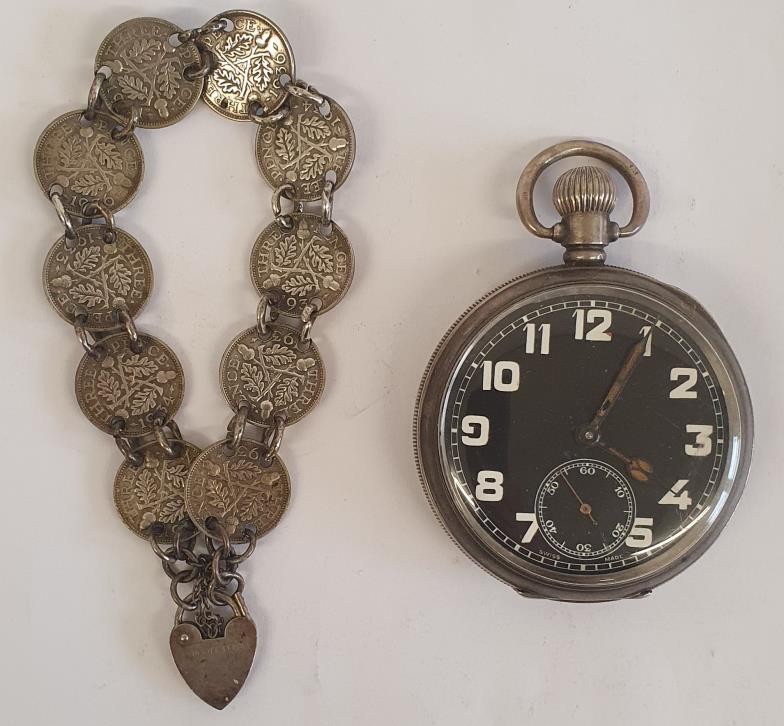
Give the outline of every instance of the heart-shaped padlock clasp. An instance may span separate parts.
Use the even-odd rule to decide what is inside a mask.
[[[257,634],[255,625],[235,596],[230,604],[234,607],[236,616],[227,623],[222,637],[205,639],[197,626],[189,622],[177,622],[170,635],[170,647],[176,665],[183,678],[196,695],[216,709],[222,709],[232,701],[242,687],[250,671],[256,651]]]

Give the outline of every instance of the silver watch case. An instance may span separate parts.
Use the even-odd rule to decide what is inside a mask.
[[[458,546],[481,567],[525,596],[576,602],[596,602],[644,596],[697,560],[709,547],[727,523],[741,495],[749,471],[753,437],[753,414],[748,390],[738,362],[714,319],[692,298],[680,290],[633,271],[607,266],[563,266],[544,269],[512,280],[476,302],[454,324],[440,342],[424,374],[416,404],[414,428],[415,455],[421,482],[433,511]],[[481,528],[450,481],[442,454],[443,408],[460,361],[466,351],[496,319],[537,296],[568,285],[570,293],[581,294],[579,286],[606,286],[608,294],[643,296],[650,307],[663,306],[683,320],[714,371],[727,405],[728,431],[736,450],[728,453],[727,462],[711,504],[675,542],[637,565],[619,571],[589,578],[545,569],[513,555]]]

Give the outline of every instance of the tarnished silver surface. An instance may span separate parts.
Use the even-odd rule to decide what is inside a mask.
[[[35,174],[66,232],[48,254],[43,275],[46,294],[60,316],[69,321],[86,352],[76,372],[76,395],[80,408],[94,425],[112,436],[124,459],[114,481],[114,499],[119,514],[131,531],[148,541],[162,565],[177,612],[169,644],[178,669],[195,694],[217,709],[225,707],[241,689],[253,662],[258,633],[243,604],[244,577],[237,568],[255,551],[256,539],[277,525],[291,496],[288,473],[278,455],[286,426],[304,416],[316,403],[324,387],[324,365],[310,335],[318,314],[337,303],[350,284],[354,269],[351,246],[331,218],[332,192],[346,178],[354,159],[353,129],[341,108],[296,78],[292,51],[280,28],[252,11],[231,10],[189,31],[157,18],[135,18],[114,28],[99,47],[85,110],[68,113],[53,121],[40,136],[34,155]],[[200,98],[226,118],[256,122],[264,128],[282,128],[277,158],[267,157],[268,177],[285,176],[272,200],[277,221],[262,233],[254,249],[252,276],[261,294],[256,326],[236,337],[221,363],[221,386],[235,413],[224,439],[203,452],[185,442],[173,418],[183,398],[183,371],[175,355],[161,340],[139,333],[135,319],[152,290],[152,270],[145,251],[131,236],[114,226],[113,214],[131,201],[144,175],[144,162],[134,129],[167,127],[185,116]],[[322,199],[322,215],[303,215],[305,201]],[[280,312],[301,318],[297,329],[279,326]],[[263,427],[257,442],[243,436],[249,422]],[[286,215],[280,207],[283,196],[292,203]],[[294,142],[296,153],[286,157]]]
[[[339,302],[351,284],[354,270],[354,260],[351,246],[342,230],[334,222],[328,232],[322,228],[320,216],[311,214],[291,215],[293,229],[287,230],[276,221],[266,227],[258,237],[251,253],[250,270],[253,283],[261,295],[272,290],[279,291],[281,297],[276,307],[285,312],[298,316],[310,301],[317,297],[322,303],[319,313],[323,313]]]
[[[615,240],[637,234],[647,219],[650,208],[650,193],[646,182],[640,170],[627,156],[607,145],[587,140],[572,140],[553,145],[536,155],[525,167],[519,179],[516,192],[517,209],[523,224],[534,235],[556,241],[565,248],[564,262],[568,264],[603,264],[606,258],[604,247]],[[595,167],[583,167],[565,172],[556,184],[554,191],[554,204],[564,212],[561,222],[547,228],[539,221],[534,206],[534,188],[542,173],[553,164],[568,158],[580,156],[594,158],[610,165],[623,177],[629,186],[634,204],[630,220],[622,227],[608,217],[614,206],[615,190],[611,178],[602,170]]]
[[[86,417],[96,426],[106,433],[113,434],[118,432],[117,419],[124,425],[121,430],[125,436],[138,436],[153,432],[156,413],[163,412],[165,420],[174,416],[182,401],[184,384],[183,371],[175,354],[161,341],[149,335],[140,335],[140,353],[132,351],[129,336],[123,331],[100,340],[101,356],[84,355],[76,372],[76,394],[79,405]]]
[[[191,622],[178,623],[173,629],[170,636],[170,646],[173,658],[182,677],[197,696],[216,709],[222,709],[231,702],[243,686],[254,660],[257,641],[256,627],[248,615],[232,618],[226,626],[223,636],[215,638],[205,639],[197,626]]]
[[[39,138],[34,153],[34,167],[37,179],[44,193],[48,195],[54,185],[62,188],[61,199],[65,210],[76,217],[83,217],[85,205],[95,200],[114,212],[127,205],[135,194],[143,178],[144,166],[142,151],[134,135],[119,141],[111,136],[118,123],[105,114],[96,113],[92,121],[84,120],[83,111],[73,111],[62,115],[49,124]]]
[[[315,100],[291,96],[288,102],[289,114],[276,124],[259,125],[256,138],[256,157],[262,174],[273,188],[288,183],[293,184],[297,200],[316,201],[322,198],[326,174],[331,171],[335,174],[334,188],[340,187],[350,172],[355,156],[355,139],[353,127],[345,111],[335,101],[329,100],[330,111],[326,116],[321,113]]]
[[[232,30],[211,32],[202,36],[202,43],[213,53],[214,69],[206,79],[204,91],[204,100],[209,106],[222,115],[233,120],[250,121],[251,104],[259,104],[267,114],[275,111],[284,101],[287,95],[280,82],[280,76],[285,74],[294,77],[294,59],[291,47],[281,29],[266,17],[247,10],[233,10],[216,16],[210,22],[226,18],[233,24]]]
[[[257,442],[249,439],[241,439],[233,449],[228,448],[225,441],[218,442],[205,449],[194,461],[187,480],[185,500],[188,513],[195,524],[206,533],[212,531],[207,525],[207,518],[215,517],[234,541],[242,541],[249,526],[258,538],[276,526],[287,506],[290,494],[289,475],[281,459],[275,455],[268,466],[263,462],[267,450]]]
[[[170,459],[159,446],[153,445],[144,452],[144,463],[136,468],[126,461],[120,466],[114,481],[114,501],[118,512],[123,521],[132,532],[142,538],[148,539],[150,526],[157,521],[164,528],[157,536],[159,543],[171,543],[174,537],[173,526],[187,517],[184,499],[186,482],[191,463],[201,451],[190,443],[183,443],[181,456]]]
[[[416,405],[414,428],[415,457],[422,485],[435,513],[460,548],[479,565],[523,594],[559,600],[593,602],[635,597],[669,580],[700,557],[720,533],[738,502],[749,470],[753,436],[753,417],[748,391],[735,356],[716,324],[694,299],[683,292],[635,272],[607,266],[560,266],[547,268],[510,281],[474,303],[449,330],[436,349],[423,376]],[[486,532],[481,532],[463,506],[451,493],[453,485],[442,462],[441,442],[445,434],[440,422],[441,407],[456,365],[485,326],[509,309],[526,304],[531,298],[551,293],[601,295],[602,290],[627,297],[633,302],[636,298],[681,316],[695,338],[705,338],[705,351],[730,406],[729,425],[742,447],[736,471],[726,470],[719,485],[721,509],[714,517],[702,519],[668,549],[635,567],[609,573],[599,581],[586,584],[577,574],[551,572],[518,558],[510,558],[492,543]]]
[[[303,350],[299,344],[299,333],[287,327],[275,326],[265,338],[254,325],[235,338],[224,353],[220,368],[221,385],[226,399],[233,410],[237,411],[242,403],[247,403],[250,408],[248,420],[257,425],[271,425],[275,413],[285,415],[288,426],[306,415],[316,404],[324,388],[324,366],[316,346],[312,343]]]
[[[729,520],[741,494],[749,470],[753,436],[753,417],[750,398],[740,367],[723,334],[707,312],[688,294],[633,271],[603,266],[607,242],[636,233],[646,221],[650,206],[649,191],[640,170],[624,155],[610,147],[590,141],[566,141],[543,150],[525,167],[517,187],[517,209],[526,228],[537,236],[554,239],[564,245],[566,266],[546,268],[517,278],[493,290],[465,311],[441,340],[425,370],[417,399],[414,424],[415,457],[422,485],[436,515],[460,548],[476,563],[524,595],[569,601],[594,602],[643,596],[690,565],[706,551]],[[734,466],[725,470],[718,485],[717,511],[688,528],[679,539],[653,558],[590,582],[573,573],[556,573],[522,558],[510,557],[468,510],[466,503],[455,496],[443,444],[449,434],[441,408],[455,384],[454,373],[492,323],[512,310],[521,309],[532,301],[584,294],[589,300],[606,292],[660,311],[663,319],[673,314],[700,346],[717,378],[728,407],[728,425],[738,452]],[[563,221],[551,227],[543,227],[533,208],[533,187],[545,168],[558,161],[573,156],[594,157],[615,167],[629,184],[635,204],[630,221],[622,227],[608,219],[615,203],[615,190],[606,172],[581,168],[564,173],[555,185],[554,201]],[[639,459],[627,459],[631,477],[642,482],[651,465]]]
[[[142,128],[160,128],[175,123],[190,111],[200,98],[203,86],[203,78],[189,76],[184,69],[198,67],[201,62],[199,51],[192,41],[173,46],[170,41],[171,37],[181,32],[179,27],[167,21],[155,18],[144,17],[126,21],[112,30],[99,47],[95,62],[96,72],[105,67],[112,72],[101,84],[100,93],[107,106],[115,112],[126,114],[132,106],[138,106],[141,110],[138,126]]]
[[[105,242],[107,229],[106,225],[87,225],[78,228],[76,239],[68,240],[64,235],[52,246],[44,264],[43,281],[47,298],[61,317],[73,325],[76,308],[87,312],[85,330],[100,331],[115,329],[124,325],[117,315],[118,309],[125,308],[130,316],[136,316],[146,303],[153,285],[153,273],[149,258],[143,248],[130,234],[114,227],[115,242]]]

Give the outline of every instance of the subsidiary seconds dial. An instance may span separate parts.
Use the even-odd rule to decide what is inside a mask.
[[[535,522],[542,535],[556,551],[580,559],[595,559],[612,553],[622,545],[631,528],[635,510],[634,495],[625,477],[613,467],[596,460],[582,459],[568,462],[551,471],[540,486],[536,496]],[[516,517],[524,522],[528,515],[522,514]]]

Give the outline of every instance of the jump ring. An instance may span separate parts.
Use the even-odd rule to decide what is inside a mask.
[[[102,360],[105,354],[105,351],[98,338],[87,328],[88,314],[83,308],[80,307],[75,309],[74,318],[74,330],[79,341],[87,354],[95,360]]]
[[[157,443],[164,452],[167,457],[172,459],[177,458],[178,453],[175,449],[169,442],[169,440],[166,434],[164,426],[155,423],[154,428],[154,433]]]
[[[236,449],[243,437],[247,422],[249,411],[249,406],[245,403],[241,403],[237,412],[232,418],[227,427],[227,440],[226,445],[232,452]]]
[[[174,419],[168,419],[167,426],[173,435],[174,439],[179,442],[183,442],[184,440],[182,434],[178,425]],[[192,528],[192,537],[196,537],[197,531],[195,528]]]
[[[165,564],[171,565],[175,564],[177,560],[175,551],[173,547],[170,547],[165,550],[163,549],[157,539],[156,534],[151,531],[149,541],[154,552]],[[152,530],[156,523],[153,523],[150,528]],[[173,573],[172,577],[177,573]]]
[[[184,599],[179,595],[178,588],[179,584],[191,582],[195,579],[197,575],[196,570],[186,569],[176,574],[171,580],[170,589],[171,597],[178,606],[184,610],[193,611],[197,609],[197,605]]]
[[[245,536],[247,540],[247,548],[240,554],[236,554],[231,557],[226,557],[226,563],[231,566],[237,566],[249,558],[253,553],[256,547],[257,539],[254,531],[250,529],[246,529]]]
[[[62,202],[61,194],[53,189],[50,189],[49,198],[53,206],[60,221],[63,225],[65,229],[65,236],[67,240],[73,240],[77,238],[77,233],[70,216],[66,211]]]
[[[130,340],[130,347],[133,352],[140,353],[143,347],[143,344],[138,333],[134,320],[124,305],[114,307],[113,317],[124,326]]]
[[[280,301],[280,297],[276,292],[270,291],[261,294],[256,313],[257,321],[257,329],[260,335],[266,337],[269,333],[269,324],[277,318],[277,312],[275,307]]]
[[[288,83],[282,80],[283,89],[289,94],[297,98],[311,101],[320,107],[326,103],[326,98],[321,94],[312,86],[301,80],[294,80],[289,77]]]
[[[262,463],[267,466],[271,465],[280,448],[285,428],[286,417],[281,414],[277,414],[274,418],[275,423],[273,428],[270,429],[264,439],[265,454],[262,458]]]
[[[141,107],[134,105],[131,108],[127,118],[122,126],[119,126],[112,131],[111,136],[116,141],[123,141],[132,136],[141,118]]]
[[[231,596],[224,592],[219,587],[219,583],[222,587],[225,583],[220,583],[217,577],[212,579],[207,589],[207,597],[215,606],[224,606],[228,605],[234,607],[235,598],[242,595],[245,584],[243,576],[238,573],[226,572],[223,575],[227,582],[232,580],[236,582],[237,586],[235,591]]]
[[[311,332],[319,312],[323,305],[321,298],[313,298],[308,304],[304,306],[301,315],[301,320],[303,324],[300,334],[300,342],[303,344],[309,344],[311,340]]]
[[[211,73],[214,68],[214,57],[211,51],[198,40],[193,41],[196,46],[200,56],[200,65],[188,65],[183,71],[183,76],[188,80],[196,80],[200,78],[204,78]]]
[[[122,425],[118,426],[113,436],[116,445],[126,461],[134,468],[138,468],[144,463],[145,457],[134,444],[132,440],[123,435],[124,423],[123,420]]]
[[[85,204],[83,208],[83,213],[86,218],[100,217],[104,219],[106,228],[103,237],[105,244],[113,244],[117,239],[114,216],[112,212],[104,205],[95,201],[90,201]]]
[[[249,104],[248,111],[250,120],[256,123],[263,125],[275,124],[285,119],[289,116],[290,112],[289,108],[285,106],[270,114],[266,114],[262,105],[257,101]]]
[[[93,121],[96,113],[101,104],[100,91],[103,84],[107,79],[106,75],[100,71],[96,73],[89,89],[87,107],[84,114],[85,119],[89,121]]]
[[[194,40],[204,35],[217,32],[225,31],[227,26],[225,17],[206,23],[198,28],[181,31],[177,34],[178,41],[183,44]]]
[[[322,192],[322,208],[321,223],[323,227],[329,227],[332,223],[333,204],[335,185],[334,181],[330,179],[325,179],[324,186]]]
[[[302,212],[304,208],[303,203],[294,201],[295,189],[293,184],[289,183],[285,183],[274,190],[271,201],[272,210],[276,220],[284,229],[289,230],[293,228],[293,221],[291,213],[283,215],[282,210],[282,199],[285,198],[294,203],[294,208],[293,212],[298,214]]]

